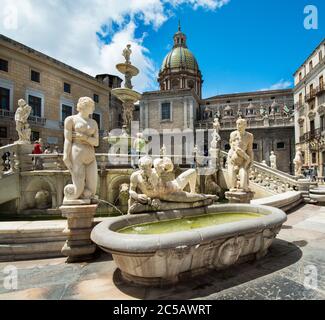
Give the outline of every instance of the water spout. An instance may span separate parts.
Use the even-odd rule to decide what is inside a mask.
[[[97,200],[101,203],[103,203],[111,207],[120,213],[121,215],[125,215],[121,210],[116,207],[116,206],[109,202],[104,200],[99,199]]]

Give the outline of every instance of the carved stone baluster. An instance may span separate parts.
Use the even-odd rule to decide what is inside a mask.
[[[19,172],[20,168],[20,161],[17,153],[15,152],[13,155],[12,160],[10,157],[10,170],[13,172]]]
[[[4,173],[4,169],[5,169],[2,157],[0,159],[0,179],[2,179]]]

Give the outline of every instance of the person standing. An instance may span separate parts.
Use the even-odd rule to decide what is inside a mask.
[[[34,146],[32,153],[32,154],[37,155],[34,158],[34,166],[36,170],[41,170],[42,168],[42,160],[38,155],[42,154],[43,153],[40,142],[39,141],[35,141]]]

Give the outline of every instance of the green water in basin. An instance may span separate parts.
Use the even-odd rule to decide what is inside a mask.
[[[126,234],[140,234],[138,235],[163,234],[177,232],[206,227],[240,221],[244,220],[253,219],[259,218],[265,215],[254,213],[218,213],[216,214],[210,214],[183,218],[156,222],[150,223],[140,224],[129,227],[124,228],[118,231],[119,233]]]

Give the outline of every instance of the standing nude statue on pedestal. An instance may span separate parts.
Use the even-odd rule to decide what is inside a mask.
[[[72,184],[65,187],[64,191],[65,197],[64,201],[67,203],[69,201],[84,200],[85,202],[89,202],[96,197],[95,196],[97,187],[97,165],[94,146],[96,148],[99,144],[99,135],[97,122],[89,117],[95,111],[95,103],[91,98],[85,97],[79,99],[77,107],[78,114],[66,118],[64,128],[65,143],[64,144],[64,156],[63,160],[71,174],[72,178]]]
[[[297,149],[295,157],[293,161],[295,168],[295,176],[301,176],[302,174],[302,168],[304,160],[303,157],[302,153],[302,149],[301,147],[297,147]]]
[[[277,158],[274,152],[275,151],[271,151],[270,160],[270,164],[272,169],[277,169]]]
[[[26,143],[30,143],[31,130],[29,125],[27,121],[29,117],[32,110],[32,108],[22,99],[21,98],[18,102],[18,107],[15,114],[16,130],[18,134],[19,140],[15,143],[22,144]]]
[[[249,170],[253,162],[253,143],[254,137],[252,134],[245,131],[247,127],[247,123],[245,119],[238,119],[236,123],[237,125],[237,130],[231,133],[230,138],[230,144],[231,148],[228,154],[228,168],[230,187],[230,191],[235,191],[239,190],[246,191],[250,191],[249,186]],[[237,183],[237,177],[238,173],[240,178],[239,189]]]

